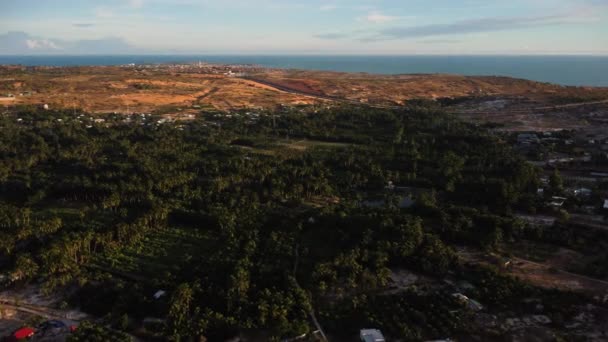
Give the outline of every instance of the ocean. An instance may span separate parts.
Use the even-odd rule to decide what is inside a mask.
[[[119,65],[133,63],[140,64],[147,63],[194,62],[199,61],[223,64],[253,64],[266,67],[296,69],[370,73],[379,74],[427,74],[440,73],[470,75],[492,75],[513,77],[570,86],[601,86],[608,87],[608,56],[420,56],[304,56],[282,55],[265,56],[219,55],[125,55],[103,56],[9,56],[0,56],[0,64],[19,64],[31,66],[47,65],[53,66],[100,65]]]

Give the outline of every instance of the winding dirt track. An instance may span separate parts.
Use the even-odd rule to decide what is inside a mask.
[[[534,114],[539,112],[552,111],[562,109],[566,109],[582,107],[591,105],[608,104],[608,100],[604,100],[600,101],[595,101],[575,103],[566,104],[562,105],[548,106],[535,107],[523,109],[514,110],[494,111],[472,110],[461,110],[453,111],[453,113],[458,114],[472,114],[485,115],[492,114],[511,115]]]
[[[241,78],[265,86],[273,88],[274,90],[288,93],[296,95],[304,96],[321,100],[337,102],[348,104],[362,105],[373,108],[386,109],[401,109],[404,107],[398,106],[378,105],[365,103],[358,101],[344,98],[318,94],[292,88],[279,84],[267,80],[251,77],[243,77]]]
[[[0,297],[0,304],[2,307],[29,314],[42,317],[48,320],[57,320],[67,322],[68,325],[78,324],[80,322],[91,318],[90,316],[81,314],[80,317],[73,317],[69,312],[56,310],[41,306],[20,303],[4,298]],[[133,342],[139,342],[141,340],[135,336],[129,334]],[[107,329],[117,331],[108,326]]]
[[[401,109],[404,107],[400,106],[378,105],[365,103],[355,100],[309,92],[300,89],[296,89],[267,80],[248,76],[241,78],[252,82],[257,83],[274,89],[274,90],[317,99],[349,104],[362,105],[374,108],[387,109]],[[495,111],[463,110],[449,111],[455,114],[477,114],[481,115],[498,114],[510,114],[514,115],[531,114],[542,111],[552,111],[562,109],[576,108],[591,105],[608,104],[608,99],[604,100],[575,103],[551,106],[543,106],[517,110]]]
[[[590,277],[580,274],[574,273],[561,269],[553,268],[553,272],[562,274],[568,276],[572,277],[574,279],[580,280],[592,283],[596,285],[605,286],[608,291],[608,282],[600,279]],[[529,260],[516,257],[512,257],[512,260],[525,264],[533,265],[542,268],[547,268],[545,269],[551,268],[545,264],[540,263]]]
[[[570,272],[558,267],[552,266],[545,263],[541,263],[518,257],[510,256],[510,260],[513,261],[511,268],[504,271],[507,273],[533,285],[546,288],[553,288],[565,291],[572,291],[590,293],[603,296],[608,296],[608,281]],[[465,262],[485,265],[492,264],[484,255],[484,253],[477,251],[471,251],[467,249],[459,249],[458,256]]]
[[[83,319],[77,318],[71,318],[68,313],[64,313],[44,307],[26,304],[19,304],[15,302],[4,299],[0,299],[0,303],[3,307],[22,312],[43,317],[47,319],[51,319],[62,320],[67,319],[71,321],[78,322]]]

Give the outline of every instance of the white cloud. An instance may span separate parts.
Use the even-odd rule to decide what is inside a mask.
[[[144,0],[129,0],[129,6],[133,8],[138,9],[144,6]]]
[[[386,15],[378,11],[371,11],[373,12],[369,12],[367,16],[360,18],[359,19],[359,20],[371,23],[377,24],[381,24],[391,22],[399,19],[401,17]]]
[[[114,12],[110,9],[106,7],[98,7],[94,9],[95,16],[99,18],[109,18],[114,17]]]
[[[61,48],[58,46],[53,42],[49,40],[45,39],[41,40],[33,39],[27,39],[26,42],[27,47],[32,50],[45,49],[49,49],[58,50]]]
[[[19,46],[23,52],[41,53],[45,51],[69,53],[73,50],[70,42],[84,40],[98,40],[107,37],[121,37],[140,51],[198,53],[232,53],[242,51],[262,53],[270,51],[284,52],[337,53],[357,52],[384,53],[438,52],[457,53],[471,53],[520,51],[526,44],[538,51],[551,51],[558,48],[573,53],[588,51],[607,52],[603,39],[601,21],[607,14],[608,7],[562,6],[544,10],[515,11],[511,14],[497,11],[511,6],[498,6],[494,12],[490,4],[501,0],[466,0],[467,7],[473,4],[485,5],[484,15],[467,9],[452,17],[447,11],[453,7],[435,8],[427,15],[424,9],[412,8],[393,3],[388,7],[389,0],[255,0],[87,0],[88,12],[76,17],[70,16],[23,17],[0,14],[0,27],[11,30],[31,32],[29,45],[21,38]],[[595,1],[603,3],[608,0],[528,0],[532,1],[585,3]],[[49,38],[62,49],[44,48],[43,37]],[[524,16],[530,19],[508,24],[506,19]],[[200,21],[185,14],[197,11]],[[547,12],[542,19],[537,18],[539,12]],[[398,39],[404,43],[394,44]]]
[[[331,4],[325,4],[327,5],[322,5],[320,8],[321,11],[332,11],[337,9],[338,7],[337,5]]]

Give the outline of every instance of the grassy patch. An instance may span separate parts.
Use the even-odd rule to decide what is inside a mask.
[[[101,267],[114,270],[120,273],[127,274],[150,279],[161,279],[165,276],[178,270],[180,265],[184,262],[189,260],[192,256],[199,252],[202,247],[209,243],[208,233],[189,228],[175,227],[168,227],[168,228],[154,232],[145,237],[142,241],[135,246],[126,248],[118,252],[107,253],[96,260],[95,264]]]
[[[300,140],[296,141],[283,141],[279,142],[279,145],[287,148],[292,149],[304,151],[314,147],[337,148],[341,148],[350,146],[352,144],[345,143],[333,142],[329,142],[314,140]]]

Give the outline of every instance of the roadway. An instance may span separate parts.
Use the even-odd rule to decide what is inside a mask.
[[[240,78],[269,87],[282,92],[303,96],[320,100],[337,102],[341,103],[357,105],[361,105],[373,108],[386,109],[403,109],[403,106],[395,106],[372,104],[362,102],[355,100],[315,93],[292,88],[263,79],[248,76]]]
[[[365,103],[355,100],[311,92],[293,88],[264,79],[249,76],[245,76],[240,78],[262,85],[273,88],[278,91],[289,93],[296,95],[304,96],[321,100],[330,101],[348,104],[362,105],[374,108],[385,109],[403,109],[403,106],[382,105]],[[472,110],[447,110],[452,114],[477,114],[481,115],[504,114],[510,115],[533,114],[542,111],[548,111],[602,104],[608,104],[608,99],[604,100],[583,102],[549,106],[544,106],[521,109],[500,111],[501,110],[491,111],[485,111],[476,109]]]

